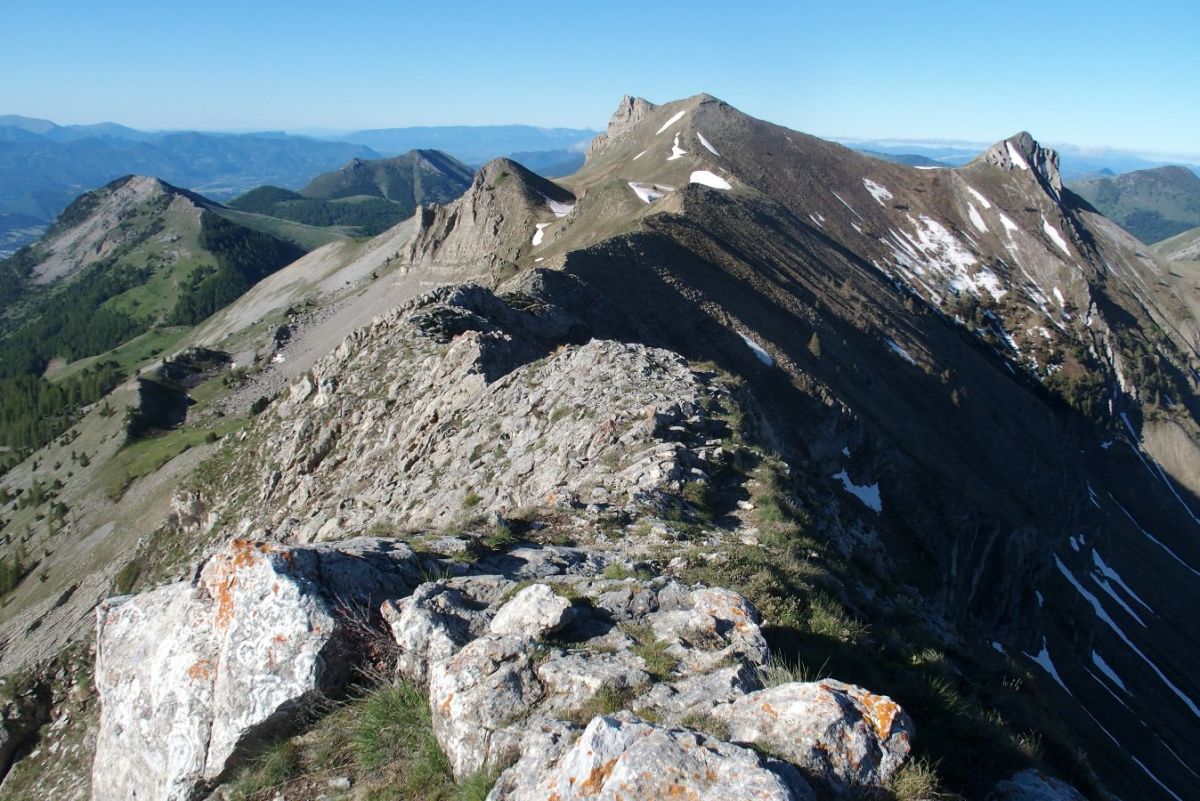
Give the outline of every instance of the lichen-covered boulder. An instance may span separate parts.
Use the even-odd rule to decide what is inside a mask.
[[[627,713],[593,718],[575,744],[537,778],[530,776],[517,786],[498,782],[488,801],[571,801],[576,798],[615,801],[619,799],[689,799],[693,801],[727,801],[731,799],[754,799],[758,801],[807,801],[815,796],[795,767],[766,759],[753,750],[714,739],[706,735],[686,729],[669,729],[644,722]]]
[[[660,610],[645,617],[656,637],[668,645],[667,652],[678,659],[684,672],[709,672],[733,659],[764,665],[768,656],[768,646],[759,626],[760,620],[757,612],[746,598],[728,589],[704,587],[688,591],[676,585],[669,585],[659,593]]]
[[[493,763],[492,742],[496,732],[521,717],[542,698],[543,689],[537,678],[528,638],[488,634],[468,644],[447,660],[432,664],[429,673],[429,693],[434,732],[457,778],[463,778]]]
[[[1085,801],[1085,797],[1077,790],[1067,783],[1036,770],[1030,769],[1016,774],[1009,779],[998,783],[987,797],[987,801]]]
[[[854,788],[878,788],[885,787],[910,753],[913,727],[908,715],[890,698],[873,694],[859,687],[832,680],[788,683],[751,693],[715,709],[712,715],[726,726],[730,741],[762,744],[774,753],[805,770],[808,776],[825,791],[836,796],[845,796]]]
[[[373,608],[383,597],[406,594],[416,582],[415,557],[407,547],[383,540],[351,540],[336,547],[292,548],[234,540],[208,560],[194,581],[166,586],[147,593],[106,601],[97,610],[96,684],[101,708],[93,770],[94,801],[169,801],[189,799],[225,774],[240,748],[290,721],[293,714],[317,693],[335,688],[348,678],[351,658],[340,646],[355,624],[345,614],[352,607]]]
[[[429,664],[449,658],[464,645],[485,632],[489,621],[486,606],[475,601],[461,589],[443,582],[429,582],[418,587],[410,597],[385,601],[381,608],[382,617],[389,627],[398,648],[397,659],[397,672],[402,676],[421,685],[427,683]]]
[[[498,610],[490,625],[491,633],[499,635],[523,636],[532,639],[538,639],[559,630],[569,622],[572,616],[572,606],[569,600],[558,595],[547,585],[538,583],[524,588]]]

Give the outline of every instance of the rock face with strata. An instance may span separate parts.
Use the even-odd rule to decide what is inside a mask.
[[[239,749],[288,724],[300,707],[319,692],[335,689],[349,677],[354,660],[339,648],[352,622],[346,618],[350,607],[369,608],[385,597],[406,594],[417,581],[414,555],[406,546],[377,540],[352,540],[337,547],[289,548],[236,540],[207,560],[194,581],[169,585],[147,593],[110,600],[97,609],[96,685],[102,704],[93,773],[94,801],[189,799],[223,775]]]
[[[490,162],[477,172],[471,185],[459,199],[442,206],[419,206],[416,213],[417,232],[407,248],[406,258],[410,266],[457,274],[473,274],[476,279],[498,279],[502,268],[513,265],[531,250],[538,223],[553,223],[557,217],[555,207],[561,213],[574,204],[575,198],[570,192],[508,159],[500,158]]]

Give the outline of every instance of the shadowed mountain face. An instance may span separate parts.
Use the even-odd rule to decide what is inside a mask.
[[[344,226],[366,235],[378,234],[412,215],[419,204],[446,203],[456,199],[472,181],[472,171],[454,158],[438,151],[415,150],[390,159],[374,160],[354,159],[339,170],[318,176],[298,192],[270,186],[261,187],[230,201],[230,208],[261,214],[314,226]]]
[[[1001,652],[1036,674],[1037,692],[1054,701],[1109,789],[1122,798],[1168,798],[1193,784],[1199,728],[1200,660],[1188,610],[1200,600],[1196,510],[1200,510],[1196,316],[1164,279],[1168,266],[1062,186],[1055,155],[1024,133],[1002,141],[961,169],[920,169],[879,161],[837,145],[747,117],[714,98],[702,96],[662,106],[627,97],[579,173],[559,182],[575,196],[570,213],[556,219],[537,191],[520,193],[499,217],[527,216],[527,224],[488,247],[519,269],[545,267],[544,292],[586,319],[589,334],[665,347],[743,375],[764,405],[783,453],[816,476],[840,476],[847,488],[872,487],[881,499],[878,510],[847,497],[844,511],[878,534],[895,563],[890,579],[914,585],[936,603],[964,647]],[[441,218],[460,215],[491,190],[484,184],[425,222],[413,258],[433,260],[458,231],[436,235]]]
[[[1200,224],[1200,177],[1184,167],[1166,166],[1153,169],[1140,170],[1113,177],[1103,177],[1071,183],[1072,190],[1144,243],[1153,244],[1181,233]]]

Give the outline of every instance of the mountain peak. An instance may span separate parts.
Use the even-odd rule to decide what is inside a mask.
[[[1004,170],[1032,171],[1042,185],[1057,199],[1061,195],[1062,184],[1059,168],[1059,156],[1056,151],[1042,147],[1027,131],[1022,131],[995,144],[982,154],[979,160]]]

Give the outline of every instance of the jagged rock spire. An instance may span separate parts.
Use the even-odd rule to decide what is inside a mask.
[[[655,109],[656,105],[640,97],[625,95],[611,117],[607,127],[606,132],[595,137],[589,146],[586,156],[590,158],[609,142],[634,128],[647,114]]]
[[[981,157],[984,162],[1005,170],[1025,170],[1032,171],[1039,181],[1055,199],[1061,196],[1062,184],[1059,169],[1059,154],[1055,151],[1041,146],[1028,132],[1023,131],[997,143],[987,150]]]

